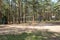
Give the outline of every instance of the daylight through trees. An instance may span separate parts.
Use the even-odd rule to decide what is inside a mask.
[[[2,24],[6,23],[11,24],[19,23],[17,24],[24,23],[35,22],[48,21],[53,21],[51,20],[56,21],[60,20],[60,0],[55,0],[57,1],[51,0],[0,0],[0,23],[4,23]]]

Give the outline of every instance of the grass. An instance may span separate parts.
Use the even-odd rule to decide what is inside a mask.
[[[24,32],[20,34],[16,35],[12,34],[2,35],[0,35],[0,40],[60,40],[60,33],[58,33],[47,31],[34,31],[36,32],[32,32],[28,33],[29,32]]]
[[[47,22],[60,22],[60,20],[55,20],[57,21],[51,20],[49,21],[44,21]]]

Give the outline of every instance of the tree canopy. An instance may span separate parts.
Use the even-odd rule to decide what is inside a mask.
[[[0,11],[3,15],[4,17],[4,15],[7,16],[8,22],[11,23],[20,23],[25,22],[26,23],[28,21],[40,21],[44,20],[42,21],[49,20],[47,21],[54,20],[60,20],[60,0],[54,0],[56,1],[52,0],[0,0]],[[55,16],[55,18],[52,17]]]

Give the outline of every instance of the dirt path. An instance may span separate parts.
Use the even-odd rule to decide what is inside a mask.
[[[22,31],[32,30],[37,29],[37,30],[46,29],[53,32],[59,32],[60,34],[60,26],[26,26],[14,25],[0,25],[0,34],[4,33],[8,33],[6,34],[11,33],[18,33]]]
[[[54,32],[60,32],[60,26],[12,26],[10,27],[19,28],[23,28],[21,29],[26,28],[27,28],[30,29],[28,28],[33,29],[47,29]]]

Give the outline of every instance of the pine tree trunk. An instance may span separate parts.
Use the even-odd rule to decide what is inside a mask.
[[[21,9],[21,2],[22,1],[18,0],[18,2],[19,6],[18,4],[19,8],[18,6],[19,10],[18,8],[19,14],[18,21],[20,24],[20,15],[21,11],[20,13]]]
[[[0,12],[1,12],[2,0],[0,0]]]
[[[33,0],[33,24],[35,20],[35,0]]]
[[[2,0],[0,0],[0,20],[2,17],[1,8],[2,4]]]
[[[26,17],[28,7],[27,4],[27,0],[24,1],[26,1],[25,6],[25,15],[24,13],[25,19],[25,24],[27,22]]]

